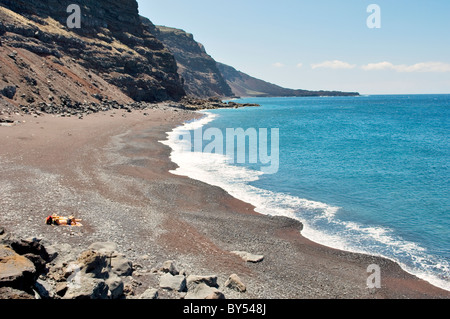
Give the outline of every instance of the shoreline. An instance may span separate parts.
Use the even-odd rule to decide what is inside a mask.
[[[235,271],[246,283],[249,291],[244,294],[231,294],[235,298],[269,299],[348,298],[449,298],[450,293],[403,271],[398,264],[386,259],[337,250],[312,242],[301,235],[301,223],[287,218],[265,216],[255,212],[253,206],[233,197],[220,188],[170,173],[176,166],[170,159],[171,148],[160,143],[171,130],[196,116],[193,112],[166,108],[128,113],[120,111],[94,114],[80,120],[73,118],[58,118],[47,115],[37,118],[25,116],[26,122],[13,127],[0,127],[1,148],[2,178],[0,188],[5,195],[0,210],[0,223],[10,231],[25,236],[42,237],[49,241],[68,242],[81,249],[96,241],[114,241],[135,260],[144,263],[142,256],[150,255],[146,262],[152,266],[172,258],[189,271],[200,268],[203,273],[216,273],[222,281]],[[69,233],[62,228],[48,229],[42,220],[55,209],[81,217],[86,226]],[[367,265],[378,263],[382,271],[382,289],[369,290],[366,286]],[[256,264],[245,263],[230,251],[243,250],[264,255],[264,261]]]
[[[301,233],[304,238],[312,242],[329,248],[351,253],[374,256],[387,259],[399,265],[402,269],[404,271],[411,275],[419,278],[438,288],[450,292],[450,289],[444,288],[444,280],[427,273],[421,274],[414,273],[414,270],[409,270],[407,266],[391,257],[390,257],[375,253],[365,252],[364,249],[352,248],[347,249],[343,248],[339,248],[340,245],[333,246],[332,242],[320,241],[315,230],[311,229],[310,228],[311,236],[305,235],[305,225],[302,220],[293,216],[288,216],[291,214],[283,214],[279,215],[261,212],[265,210],[263,206],[258,206],[258,200],[250,201],[248,196],[241,196],[240,192],[235,190],[227,184],[221,185],[220,181],[217,185],[228,193],[238,199],[253,205],[254,209],[257,214],[272,216],[284,216],[292,219],[303,224],[303,228]],[[195,128],[198,128],[195,122],[199,122],[203,120],[207,120],[211,116],[213,117],[217,114],[206,112],[198,111],[203,116],[189,123],[187,130],[192,129],[192,122],[194,122]],[[189,178],[196,179],[195,174],[189,174],[190,170],[188,167],[187,174]],[[208,178],[199,178],[197,179],[208,184],[212,184],[208,180]],[[174,129],[171,133],[178,129],[183,128],[183,125]],[[168,139],[164,144],[170,146],[170,142]],[[177,175],[177,171],[172,171],[173,174]],[[178,176],[184,176],[182,171]],[[203,122],[201,126],[206,125]],[[207,122],[208,123],[214,119],[212,119]],[[213,187],[216,183],[212,183]],[[172,153],[177,151],[174,150]]]

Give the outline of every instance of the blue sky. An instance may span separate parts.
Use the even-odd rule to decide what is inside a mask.
[[[358,91],[363,94],[440,93],[450,93],[450,0],[341,0],[271,0],[138,0],[141,15],[149,18],[153,23],[182,29],[193,34],[195,39],[204,45],[208,53],[216,60],[256,77],[285,87],[297,89]],[[381,11],[381,28],[370,29],[367,25],[368,14],[367,7],[371,4],[377,4]]]

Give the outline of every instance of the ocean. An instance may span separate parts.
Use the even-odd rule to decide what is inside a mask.
[[[262,107],[254,107],[205,111],[201,119],[189,122],[169,133],[166,143],[172,147],[171,159],[180,167],[171,173],[182,175],[221,187],[235,197],[254,205],[259,213],[286,216],[297,219],[304,224],[303,235],[316,242],[338,249],[386,257],[399,263],[403,269],[439,287],[450,291],[450,95],[375,95],[355,97],[262,98],[247,98],[234,101],[242,103],[258,103]],[[249,133],[243,146],[238,144],[238,137],[231,145],[227,130],[240,128]]]

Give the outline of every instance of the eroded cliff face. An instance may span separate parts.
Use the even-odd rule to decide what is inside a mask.
[[[215,61],[206,51],[202,44],[196,42],[193,35],[182,30],[163,26],[155,26],[147,19],[143,18],[148,26],[150,31],[174,54],[178,65],[178,72],[183,78],[185,90],[187,94],[195,97],[206,98],[215,97],[224,98],[235,97],[270,97],[283,96],[300,97],[323,96],[355,96],[360,94],[353,92],[323,91],[313,91],[298,89],[288,89],[253,77],[237,70],[232,67]]]
[[[67,20],[73,12],[67,12],[67,7],[74,1],[54,0],[0,0],[0,91],[5,90],[7,94],[2,94],[0,103],[18,106],[35,103],[67,103],[67,99],[73,102],[95,102],[106,99],[114,100],[120,103],[129,103],[133,101],[145,101],[149,102],[181,99],[185,94],[182,83],[177,71],[177,66],[174,56],[150,31],[148,27],[142,23],[138,13],[138,6],[136,0],[81,0],[77,2],[80,8],[80,28],[68,28]]]
[[[234,96],[229,85],[227,84],[218,68],[214,59],[209,55],[201,44],[195,41],[193,35],[182,30],[163,26],[156,26],[155,35],[174,55],[178,65],[178,72],[183,78],[185,91],[189,95],[201,98],[216,97],[230,97]]]

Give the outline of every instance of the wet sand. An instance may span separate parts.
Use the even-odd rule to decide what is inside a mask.
[[[74,249],[84,250],[95,241],[112,241],[132,260],[147,267],[157,267],[167,260],[175,260],[179,268],[191,274],[217,274],[221,285],[231,274],[236,273],[247,286],[247,293],[227,293],[228,298],[272,299],[351,298],[375,299],[420,298],[450,298],[450,293],[404,272],[396,263],[382,258],[340,251],[319,245],[301,236],[302,224],[291,219],[259,215],[252,206],[234,198],[221,189],[186,177],[172,175],[169,171],[177,168],[170,160],[170,149],[158,141],[166,140],[166,132],[197,115],[189,111],[175,110],[161,106],[156,109],[126,113],[119,111],[90,115],[81,120],[74,118],[15,116],[16,120],[25,121],[12,127],[0,127],[0,224],[19,236],[43,238],[47,242],[69,243]],[[73,229],[44,226],[45,217],[54,213],[82,218],[84,227]],[[378,289],[367,289],[367,267],[372,264],[380,265],[382,287]],[[247,263],[230,251],[242,250],[265,256],[261,263]]]

